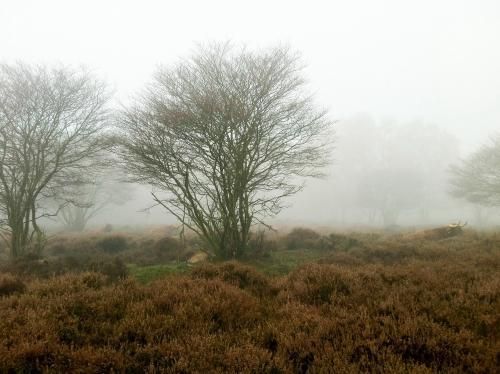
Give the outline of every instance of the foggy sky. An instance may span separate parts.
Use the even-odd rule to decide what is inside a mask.
[[[333,118],[342,120],[358,113],[368,113],[378,119],[391,118],[404,121],[418,119],[434,123],[455,133],[467,152],[486,140],[489,134],[500,128],[500,2],[496,0],[377,1],[150,1],[47,0],[43,1],[0,0],[0,61],[55,62],[87,65],[111,83],[119,101],[124,102],[147,82],[156,66],[161,63],[171,63],[189,53],[197,42],[229,40],[261,47],[284,43],[301,52],[307,65],[306,72],[319,103],[329,109]]]
[[[305,72],[318,103],[329,109],[331,118],[341,122],[360,114],[366,114],[379,121],[411,122],[433,124],[446,130],[457,138],[464,156],[486,140],[494,131],[500,131],[500,0],[450,0],[416,1],[393,0],[339,1],[204,1],[48,0],[42,1],[0,0],[0,61],[7,62],[17,61],[85,65],[109,83],[115,92],[116,102],[123,104],[147,83],[158,64],[174,63],[194,50],[196,43],[231,40],[234,44],[243,43],[256,48],[285,44],[301,52],[307,67]],[[308,189],[294,199],[294,208],[285,212],[285,217],[299,216],[310,219],[328,220],[331,208],[324,200],[336,181],[330,179],[310,183]],[[149,188],[139,191],[134,210],[148,206]]]

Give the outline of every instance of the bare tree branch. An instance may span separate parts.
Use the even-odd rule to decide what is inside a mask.
[[[167,193],[165,199],[153,194],[156,201],[203,238],[212,253],[222,257],[240,256],[246,251],[251,225],[277,213],[284,207],[284,200],[302,188],[299,177],[320,176],[319,170],[327,163],[331,139],[327,134],[333,123],[327,119],[326,112],[315,110],[311,97],[305,93],[299,56],[284,48],[277,48],[258,53],[243,50],[237,51],[227,44],[202,47],[194,56],[172,68],[159,68],[153,82],[132,107],[122,113],[121,121],[123,140],[121,152],[127,168],[135,181],[151,185]]]
[[[44,235],[37,222],[40,217],[50,215],[45,209],[44,202],[49,199],[63,200],[68,198],[72,187],[88,182],[101,162],[100,154],[108,145],[105,139],[104,132],[108,113],[105,107],[108,97],[104,85],[90,76],[87,72],[61,68],[50,68],[43,66],[15,65],[1,64],[0,70],[0,215],[4,218],[2,230],[9,243],[12,256],[16,257],[32,250],[40,250],[40,242]]]

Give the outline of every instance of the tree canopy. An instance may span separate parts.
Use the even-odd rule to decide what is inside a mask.
[[[283,208],[284,199],[300,190],[303,184],[297,177],[320,176],[319,169],[327,163],[328,146],[331,141],[327,133],[332,124],[325,111],[314,108],[312,97],[307,94],[299,56],[284,47],[255,52],[235,48],[224,44],[201,47],[195,54],[174,66],[159,68],[152,82],[131,108],[123,112],[121,120],[123,132],[122,154],[128,170],[136,181],[154,186],[153,199],[204,239],[208,252],[224,258],[242,255],[248,246],[251,225],[264,222],[264,218],[277,214]]]
[[[108,113],[105,106],[108,98],[104,84],[85,71],[61,67],[54,68],[21,64],[1,64],[0,70],[0,234],[10,248],[12,256],[16,257],[31,251],[38,251],[43,242],[43,232],[37,222],[42,217],[53,214],[45,203],[50,200],[57,200],[62,205],[70,199],[70,191],[76,185],[84,184],[90,179],[100,160],[98,156],[106,146],[106,141],[103,135]]]
[[[451,178],[450,182],[452,187],[451,194],[458,198],[462,198],[472,203],[484,206],[500,206],[500,136],[496,136],[488,143],[484,145],[478,150],[462,161],[458,164],[451,167]]]

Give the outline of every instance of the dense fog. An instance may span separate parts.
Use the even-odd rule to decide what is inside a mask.
[[[435,225],[452,222],[460,222],[475,226],[494,226],[500,224],[498,209],[474,204],[450,195],[450,166],[457,163],[466,154],[457,135],[435,124],[417,120],[406,122],[399,122],[395,120],[377,120],[367,114],[359,114],[336,123],[331,155],[331,165],[326,168],[324,177],[305,180],[303,190],[289,200],[289,205],[271,223],[279,226],[302,225],[317,225],[324,226],[395,229],[407,226],[415,227]],[[173,224],[176,220],[161,207],[155,206],[151,199],[150,188],[137,185],[124,184],[120,188],[130,191],[126,198],[108,206],[97,215],[93,223],[102,225],[109,223],[128,225]]]
[[[473,226],[494,226],[500,224],[498,209],[473,204],[450,196],[450,165],[457,163],[465,153],[460,151],[460,141],[456,135],[434,124],[421,121],[399,122],[394,120],[378,121],[367,114],[359,114],[337,123],[331,165],[327,167],[323,178],[306,180],[304,189],[289,200],[289,205],[271,222],[277,226],[306,225],[333,226],[341,228],[351,227],[396,229],[400,226],[428,226],[460,221]],[[94,223],[103,225],[110,222],[122,225],[143,225],[167,223],[175,223],[175,219],[166,213],[162,207],[154,207],[149,188],[142,186],[128,186],[132,191],[129,203],[120,202],[110,205],[96,217]]]
[[[114,106],[119,109],[144,87],[158,64],[170,64],[188,55],[197,43],[225,40],[258,48],[282,44],[300,52],[306,67],[305,72],[316,101],[329,112],[329,117],[335,121],[335,136],[332,140],[331,163],[325,170],[325,178],[306,180],[304,190],[288,200],[289,206],[270,222],[289,225],[302,224],[384,227],[431,225],[462,221],[474,225],[499,225],[500,217],[496,209],[473,204],[450,196],[450,167],[476,150],[498,131],[500,120],[500,48],[500,4],[496,1],[439,1],[404,2],[392,1],[321,2],[257,1],[243,5],[228,1],[213,3],[189,1],[176,3],[156,1],[87,1],[78,3],[59,1],[3,1],[0,7],[0,60],[4,62],[55,63],[66,65],[84,65],[108,82],[114,90]],[[89,225],[143,225],[176,223],[175,219],[160,207],[153,207],[150,187],[120,184],[116,181],[101,188],[112,188],[113,199],[89,221]],[[45,223],[52,227],[62,224],[60,220]]]
[[[500,373],[500,0],[171,0],[0,0],[0,373]]]

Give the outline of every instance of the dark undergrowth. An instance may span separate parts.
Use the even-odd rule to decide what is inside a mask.
[[[123,263],[136,252],[140,257],[140,245],[145,238],[112,239],[102,244],[102,238],[89,239],[88,254],[81,242],[62,241],[66,246],[46,259],[33,258],[5,264],[0,275],[0,372],[125,372],[129,373],[158,372],[184,373],[199,372],[292,373],[400,373],[404,372],[497,373],[500,360],[500,235],[469,231],[459,237],[438,241],[407,241],[403,236],[359,233],[322,235],[294,230],[291,235],[274,238],[268,247],[260,241],[259,255],[244,260],[266,270],[282,257],[287,267],[284,275],[272,276],[255,267],[234,261],[201,265],[188,270],[177,257],[186,252],[175,239],[156,239],[145,245],[144,264],[168,251],[175,254],[174,265],[164,264],[170,271],[160,279],[145,284],[128,275]]]

